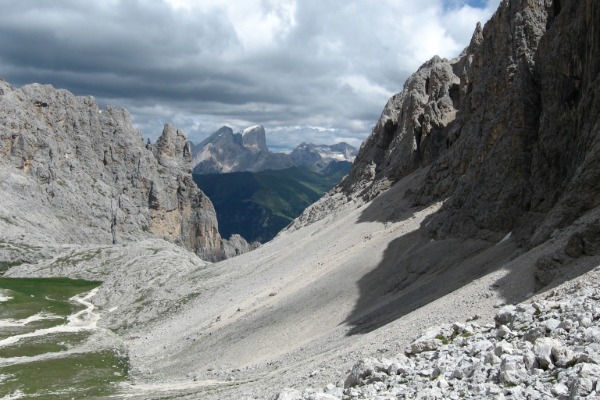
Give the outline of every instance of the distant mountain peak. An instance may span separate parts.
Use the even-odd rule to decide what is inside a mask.
[[[255,131],[261,131],[261,129],[264,133],[264,127],[261,125],[253,125],[255,126],[248,127],[242,130],[241,132],[242,136],[244,136],[249,133],[251,133]]]
[[[266,142],[266,136],[264,127],[260,125],[256,125],[245,129],[241,132],[243,147],[255,152],[264,151],[268,152],[268,148]]]
[[[324,171],[331,162],[353,162],[356,155],[357,149],[344,142],[332,145],[319,145],[303,142],[289,154],[270,152],[267,146],[265,128],[261,125],[254,125],[234,134],[231,128],[225,126],[221,128],[198,145],[193,146],[193,170],[195,174],[225,173],[243,171],[257,172],[267,170],[276,170],[288,168],[294,166],[307,166],[316,171]]]

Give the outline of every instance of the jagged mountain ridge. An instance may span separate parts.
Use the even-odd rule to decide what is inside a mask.
[[[101,260],[84,259],[80,265],[66,264],[57,272],[50,263],[12,268],[13,274],[59,274],[107,279],[99,291],[104,307],[117,310],[109,315],[111,327],[124,333],[132,362],[131,377],[158,389],[154,392],[138,392],[138,398],[184,397],[191,398],[270,398],[276,387],[314,388],[291,398],[338,398],[342,396],[318,393],[326,384],[345,379],[353,363],[364,356],[395,357],[428,325],[473,319],[485,325],[498,304],[517,303],[554,280],[555,264],[562,264],[562,273],[576,273],[599,265],[597,187],[596,170],[589,168],[597,161],[598,75],[598,57],[600,5],[593,1],[503,1],[493,19],[475,34],[472,46],[456,61],[433,60],[407,82],[407,90],[391,99],[349,178],[297,221],[298,230],[290,230],[255,251],[210,267],[184,266],[173,276],[161,268],[169,259],[164,253],[154,273],[163,275],[152,293],[152,305],[143,311],[156,318],[138,320],[134,327],[123,325],[136,310],[128,300],[140,297],[127,282],[140,277],[124,267],[116,277]],[[554,213],[565,218],[547,241],[537,246],[525,233]],[[533,202],[528,208],[520,199],[532,199],[554,178],[557,182],[546,205],[555,207],[548,213]],[[440,384],[434,373],[443,377],[454,372],[425,367],[426,384]],[[538,183],[531,180],[541,172],[539,154],[546,158],[548,176]],[[543,116],[556,124],[547,132],[533,129]],[[375,397],[368,387],[362,392],[344,391],[343,397]],[[115,296],[111,285],[119,288],[130,296]],[[148,273],[148,252],[139,268]],[[555,303],[550,313],[561,313],[563,308]],[[598,320],[590,318],[592,331],[598,330]],[[588,385],[597,388],[597,375]],[[511,387],[498,395],[511,396]],[[545,281],[533,279],[541,271]],[[485,379],[495,383],[497,376],[490,375]],[[391,387],[376,381],[375,388]],[[546,69],[555,71],[541,80]]]
[[[31,84],[17,89],[0,80],[0,165],[2,169],[3,219],[7,226],[5,234],[19,235],[25,233],[46,242],[84,244],[113,244],[130,242],[154,236],[179,244],[208,260],[222,259],[229,250],[219,235],[213,203],[195,186],[191,176],[191,149],[184,133],[167,124],[155,145],[144,145],[141,133],[133,128],[128,112],[110,107],[101,111],[92,97],[77,97],[64,90],[57,90],[48,85]]]
[[[597,89],[600,51],[600,39],[593,26],[600,21],[599,8],[590,1],[574,2],[512,0],[502,2],[491,21],[484,28],[478,26],[469,45],[458,58],[451,60],[434,57],[407,80],[403,90],[389,100],[371,135],[362,146],[350,174],[342,183],[340,189],[347,195],[371,199],[401,178],[421,168],[429,168],[425,184],[411,195],[415,204],[425,205],[440,199],[449,199],[427,226],[432,237],[456,236],[498,239],[514,230],[515,238],[530,246],[547,241],[555,229],[567,226],[578,216],[599,204],[596,185],[600,172],[598,156],[600,144]]]
[[[193,174],[207,174],[237,172],[258,172],[268,170],[278,170],[293,167],[309,166],[318,171],[323,171],[333,162],[345,162],[350,163],[355,159],[356,149],[344,142],[333,145],[318,145],[303,143],[298,146],[289,154],[272,152],[267,148],[265,130],[260,124],[245,129],[235,134],[231,128],[224,126],[197,145],[193,145]]]

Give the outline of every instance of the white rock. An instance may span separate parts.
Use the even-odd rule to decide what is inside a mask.
[[[549,338],[540,338],[535,341],[533,350],[537,358],[538,365],[544,370],[549,368],[553,365],[552,356],[552,351],[553,347],[563,347],[562,343],[555,339]]]
[[[494,351],[495,355],[499,357],[500,357],[504,354],[513,354],[514,349],[512,345],[512,344],[509,343],[503,340],[495,346]]]
[[[551,393],[555,396],[565,396],[569,394],[569,389],[565,384],[561,382],[553,386]]]
[[[501,325],[497,330],[496,335],[498,338],[502,338],[509,337],[512,333],[512,331],[505,325]]]
[[[500,325],[509,325],[514,319],[516,312],[516,307],[512,305],[507,305],[500,309],[494,318],[497,324]]]
[[[522,357],[518,356],[508,355],[504,355],[501,362],[499,378],[501,382],[510,385],[518,385],[522,383],[527,375],[523,361]]]
[[[554,318],[550,318],[544,322],[544,325],[546,329],[546,331],[551,332],[555,330],[560,326],[561,322],[560,320]]]
[[[288,388],[284,389],[277,395],[276,400],[302,400],[302,396],[301,392],[295,389],[286,389]]]

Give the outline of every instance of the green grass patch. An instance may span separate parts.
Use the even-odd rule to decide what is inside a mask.
[[[74,346],[79,345],[89,338],[90,332],[79,332],[77,333],[59,333],[23,339],[10,346],[0,347],[0,358],[23,357],[30,357],[53,352],[65,351]]]
[[[27,396],[46,399],[96,398],[108,396],[117,392],[116,384],[125,380],[128,374],[128,360],[113,351],[104,351],[78,354],[56,359],[42,360],[0,368],[0,375],[7,376],[0,386],[0,397],[8,396],[18,391]]]
[[[82,280],[75,280],[64,278],[0,278],[0,288],[9,290],[12,299],[1,303],[0,312],[0,319],[12,318],[15,319],[23,319],[42,312],[62,316],[67,316],[81,308],[81,306],[67,301],[72,297],[80,293],[88,291],[100,285],[102,282],[97,282]]]
[[[86,331],[80,332],[53,332],[31,337],[25,337],[14,343],[0,347],[0,358],[5,359],[10,358],[29,357],[33,359],[21,359],[19,363],[0,367],[0,398],[9,397],[18,392],[23,398],[59,399],[102,398],[116,393],[118,388],[116,384],[127,379],[128,373],[128,359],[115,350],[88,351],[72,353],[61,353],[67,350],[73,351],[85,345],[91,333]],[[39,314],[53,314],[59,318],[36,321],[21,326],[5,326],[0,328],[0,339],[25,333],[35,332],[42,329],[66,323],[67,317],[84,307],[69,300],[73,296],[84,293],[98,286],[100,282],[59,278],[0,278],[0,294],[9,299],[0,303],[0,319],[18,321]]]

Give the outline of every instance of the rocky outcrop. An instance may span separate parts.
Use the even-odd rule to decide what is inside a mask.
[[[333,145],[318,145],[310,143],[302,143],[292,150],[289,156],[295,166],[307,166],[326,175],[337,168],[343,168],[350,165],[355,159],[358,150],[345,142],[341,142]]]
[[[470,45],[455,60],[445,60],[435,57],[420,68],[405,84],[403,91],[390,99],[371,135],[362,147],[352,171],[339,189],[349,196],[370,199],[402,177],[420,168],[429,167],[425,184],[413,194],[414,203],[424,205],[442,199],[448,199],[440,212],[428,222],[428,233],[434,237],[454,236],[475,237],[497,240],[512,231],[514,239],[527,246],[539,244],[548,239],[553,231],[569,225],[579,216],[599,205],[600,138],[598,134],[600,102],[597,94],[599,86],[600,31],[595,28],[600,20],[600,5],[592,0],[574,1],[505,0],[485,27],[477,27]]]
[[[194,155],[192,164],[194,174],[205,174],[239,172],[259,172],[267,170],[279,170],[297,166],[312,166],[317,171],[325,171],[328,167],[335,168],[335,164],[341,162],[349,163],[353,161],[357,149],[345,143],[328,146],[302,143],[289,154],[272,152],[267,148],[265,131],[262,126],[256,125],[245,129],[235,135],[230,127],[222,127],[198,145],[193,146]]]
[[[459,105],[459,89],[460,79],[454,72],[453,66],[456,61],[451,62],[436,56],[420,68],[405,84],[403,91],[390,98],[380,118],[368,139],[362,145],[351,172],[342,183],[345,192],[358,194],[370,200],[394,182],[419,168],[429,164],[449,145],[450,139],[459,135],[450,124],[456,117]]]
[[[216,217],[212,203],[195,185],[191,176],[191,148],[183,133],[167,125],[157,143],[144,145],[141,133],[132,127],[128,111],[110,108],[100,111],[93,97],[77,97],[64,90],[57,90],[50,86],[34,84],[15,89],[5,82],[0,80],[0,171],[2,175],[2,221],[5,225],[4,238],[14,240],[24,235],[44,242],[86,244],[117,244],[154,236],[182,245],[209,261],[224,258],[224,245],[218,233]]]
[[[195,174],[225,173],[229,172],[246,171],[256,172],[267,169],[281,169],[291,167],[292,163],[282,154],[271,153],[266,146],[266,138],[264,128],[259,125],[245,129],[239,133],[233,133],[232,129],[224,126],[195,147],[192,165]]]

